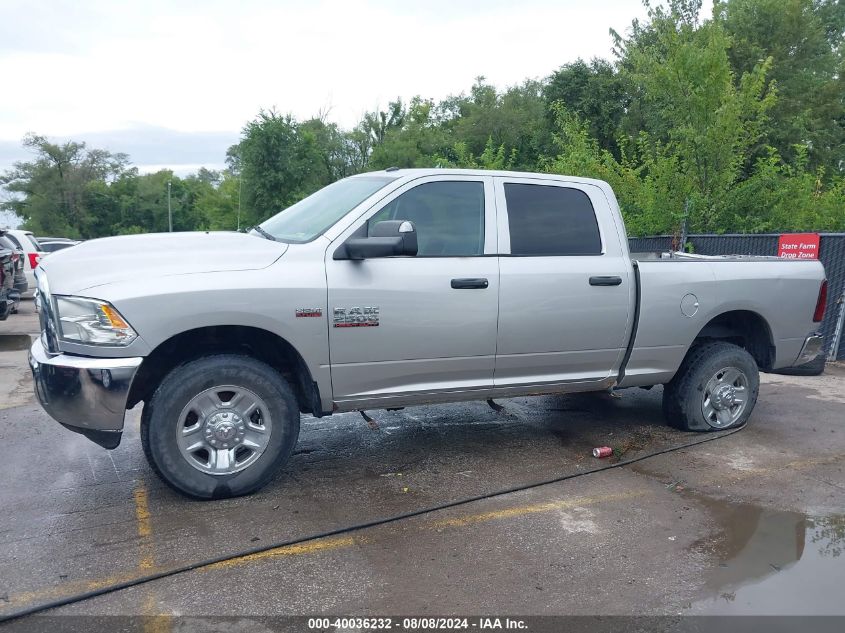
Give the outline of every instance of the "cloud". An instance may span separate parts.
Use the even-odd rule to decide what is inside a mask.
[[[201,165],[213,170],[225,168],[226,149],[238,142],[238,132],[185,132],[147,125],[137,125],[127,129],[74,134],[72,140],[85,142],[89,147],[105,149],[115,153],[120,152],[128,154],[133,165],[137,165],[142,172],[157,171],[161,169],[172,169],[179,175],[195,172]],[[0,141],[0,172],[10,169],[15,161],[30,160],[33,155],[21,146],[20,141]],[[49,137],[52,142],[65,142],[72,139],[66,136]]]
[[[561,65],[579,57],[610,56],[610,26],[623,32],[634,18],[646,15],[641,0],[521,0],[430,0],[419,4],[381,0],[317,0],[310,2],[263,0],[124,0],[51,1],[5,0],[0,7],[0,72],[5,90],[0,103],[0,155],[7,162],[27,156],[9,150],[28,130],[54,137],[81,139],[130,154],[135,162],[149,164],[222,163],[225,149],[260,108],[274,107],[303,119],[329,109],[331,119],[349,128],[365,113],[399,96],[407,99],[417,94],[438,99],[467,90],[479,74],[500,87],[548,75]]]

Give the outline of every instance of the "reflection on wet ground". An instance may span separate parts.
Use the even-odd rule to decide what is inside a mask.
[[[782,511],[746,504],[714,499],[691,494],[695,502],[705,507],[719,526],[719,532],[694,544],[693,548],[708,555],[715,562],[704,585],[702,598],[691,605],[693,613],[712,614],[820,615],[845,613],[845,605],[842,600],[845,581],[845,515],[809,516],[799,513]]]

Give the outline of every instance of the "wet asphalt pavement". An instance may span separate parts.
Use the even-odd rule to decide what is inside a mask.
[[[471,503],[383,525],[243,557],[60,608],[52,614],[186,615],[583,614],[845,614],[842,587],[845,583],[845,368],[831,365],[823,377],[764,376],[759,402],[748,427],[739,433],[623,467]],[[497,413],[483,402],[370,412],[372,425],[355,413],[316,420],[305,416],[295,456],[269,487],[250,497],[205,503],[186,500],[162,485],[145,463],[138,438],[138,409],[130,413],[121,447],[109,452],[58,426],[33,402],[25,351],[4,333],[25,334],[37,330],[30,302],[0,327],[0,508],[0,616],[31,606],[136,578],[177,565],[272,544],[613,463],[590,456],[593,446],[610,445],[626,459],[704,439],[663,425],[659,390],[501,400],[504,410]]]

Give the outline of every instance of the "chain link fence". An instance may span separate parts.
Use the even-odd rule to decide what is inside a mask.
[[[825,337],[826,352],[829,359],[845,360],[845,333],[842,332],[843,324],[842,312],[845,307],[845,233],[821,233],[820,238],[820,247],[819,258],[824,265],[829,285],[825,317],[820,329]],[[697,254],[708,255],[752,255],[777,256],[779,234],[699,234],[687,236],[687,242],[692,244],[693,251]],[[671,250],[673,237],[669,236],[629,237],[629,247],[632,252],[658,252]],[[838,339],[838,349],[834,350],[833,346]]]

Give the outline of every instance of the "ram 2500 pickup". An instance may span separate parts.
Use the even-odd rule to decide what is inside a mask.
[[[663,385],[664,410],[669,424],[691,431],[723,430],[745,424],[758,398],[759,372],[806,363],[821,353],[822,340],[816,330],[825,306],[826,281],[820,262],[742,257],[632,260],[614,191],[602,181],[554,175],[488,171],[392,169],[350,177],[328,186],[263,222],[248,234],[219,232],[140,235],[91,240],[43,259],[37,271],[42,335],[32,346],[30,360],[41,404],[56,421],[109,449],[119,444],[126,411],[143,402],[140,439],[148,461],[165,482],[184,494],[205,499],[247,494],[266,484],[290,456],[298,437],[301,412],[320,417],[339,412],[475,399]]]

